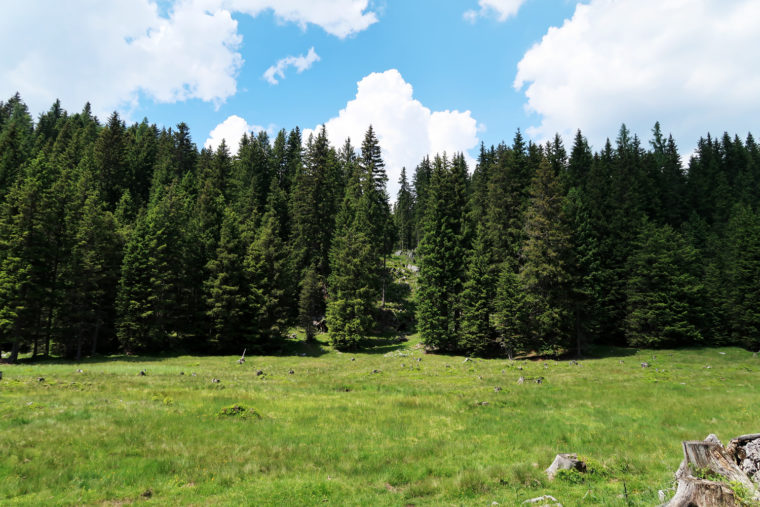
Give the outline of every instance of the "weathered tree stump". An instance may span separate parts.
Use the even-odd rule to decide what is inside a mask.
[[[677,486],[676,494],[666,505],[672,507],[740,506],[744,504],[736,490],[741,487],[743,498],[750,498],[754,501],[760,501],[760,493],[746,471],[740,467],[742,453],[739,450],[745,447],[747,443],[753,441],[753,436],[760,440],[760,434],[740,437],[731,441],[728,448],[724,447],[714,435],[710,435],[705,441],[686,441],[682,443],[684,458],[676,474]]]

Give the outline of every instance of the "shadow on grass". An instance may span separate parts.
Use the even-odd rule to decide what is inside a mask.
[[[158,354],[135,355],[129,354],[97,355],[84,357],[78,360],[55,356],[47,358],[40,356],[35,358],[29,357],[21,357],[15,364],[22,365],[82,365],[118,362],[137,363],[158,362],[183,356],[212,357],[224,357],[235,356],[239,353],[179,349],[175,351]],[[246,348],[246,356],[288,356],[319,357],[330,352],[326,342],[319,339],[328,335],[322,335],[310,343],[298,338],[283,338],[280,342],[265,346],[241,346],[240,355]]]

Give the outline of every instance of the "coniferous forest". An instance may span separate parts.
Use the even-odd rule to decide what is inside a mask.
[[[485,355],[580,353],[591,344],[661,347],[735,345],[760,348],[760,149],[752,136],[705,135],[690,160],[682,160],[675,142],[655,123],[649,139],[643,141],[622,126],[600,149],[592,150],[580,130],[569,147],[558,136],[543,146],[525,140],[518,130],[510,142],[481,148],[476,167],[469,169],[462,154],[436,154],[401,172],[400,190],[392,206],[386,187],[388,179],[377,135],[370,126],[360,141],[328,139],[324,128],[304,139],[299,130],[244,135],[236,155],[223,143],[216,150],[198,149],[184,123],[165,130],[145,120],[128,126],[116,113],[100,122],[88,106],[75,115],[64,111],[58,101],[35,121],[19,95],[0,103],[0,347],[14,362],[21,351],[72,358],[104,353],[221,353],[275,350],[294,326],[303,326],[310,341],[324,322],[331,342],[338,349],[360,348],[387,321],[385,300],[391,277],[388,259],[400,249],[420,268],[413,325],[430,350]]]

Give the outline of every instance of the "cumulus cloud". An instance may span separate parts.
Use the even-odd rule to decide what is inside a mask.
[[[505,22],[508,18],[516,15],[519,9],[526,0],[479,0],[479,10],[469,10],[464,12],[463,17],[470,22],[475,22],[478,17],[493,15],[501,22]]]
[[[0,19],[0,46],[14,50],[5,52],[0,62],[0,97],[6,98],[18,90],[34,112],[44,111],[58,97],[68,109],[77,109],[90,100],[98,114],[103,115],[115,109],[127,113],[144,98],[160,102],[173,102],[195,99],[220,104],[237,92],[237,75],[244,62],[239,50],[242,40],[233,12],[255,16],[270,9],[280,22],[319,26],[328,33],[341,38],[360,32],[378,20],[376,14],[368,9],[368,0],[173,0],[164,15],[153,0],[72,0],[64,2],[45,2],[32,0],[7,4]]]
[[[289,67],[295,67],[298,73],[308,70],[315,62],[320,61],[320,58],[312,46],[306,55],[294,56],[288,56],[279,60],[275,65],[271,66],[264,72],[263,77],[271,84],[275,85],[279,83],[278,78],[285,79],[285,70]]]
[[[456,110],[432,111],[413,97],[413,88],[395,68],[381,73],[369,74],[358,82],[357,94],[336,116],[325,123],[329,138],[334,145],[341,145],[346,138],[350,137],[354,146],[359,147],[368,126],[372,125],[378,137],[389,178],[389,195],[395,200],[401,168],[406,167],[410,174],[425,155],[446,152],[450,155],[456,152],[465,152],[471,170],[474,162],[466,152],[479,144],[478,134],[479,126],[469,111],[461,112]]]
[[[236,154],[239,148],[240,141],[244,134],[255,133],[265,130],[262,126],[248,124],[246,120],[239,116],[235,115],[231,115],[223,122],[217,125],[210,133],[208,138],[204,144],[205,147],[215,151],[224,140],[231,154]]]
[[[592,0],[587,4],[578,4],[573,16],[560,27],[551,27],[541,41],[527,51],[519,63],[514,88],[523,91],[527,99],[526,110],[540,115],[540,123],[527,131],[534,138],[545,139],[557,132],[568,137],[579,127],[598,149],[607,137],[614,137],[621,122],[646,139],[653,124],[659,120],[666,131],[671,131],[686,153],[707,130],[720,135],[724,130],[744,134],[757,124],[760,111],[760,52],[748,49],[760,47],[760,31],[756,28],[760,13],[760,3],[754,0],[721,1],[717,0]]]
[[[359,33],[378,21],[377,13],[367,10],[369,6],[369,0],[223,0],[232,10],[255,16],[263,11],[271,9],[276,17],[282,21],[295,23],[305,29],[309,23],[320,27],[330,34],[340,38],[344,38]]]

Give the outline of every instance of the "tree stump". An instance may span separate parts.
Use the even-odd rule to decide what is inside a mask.
[[[738,486],[744,490],[743,495],[760,502],[760,493],[747,474],[738,464],[740,454],[738,450],[744,446],[740,444],[750,440],[733,439],[727,450],[713,434],[704,441],[684,441],[682,444],[684,459],[676,473],[677,489],[675,496],[667,503],[667,507],[740,506],[744,504],[735,490]]]

